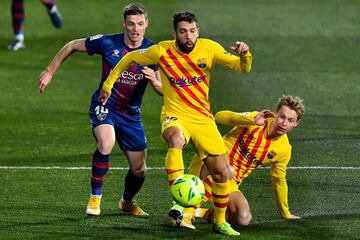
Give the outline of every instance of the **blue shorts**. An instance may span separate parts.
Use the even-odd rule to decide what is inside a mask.
[[[115,130],[116,140],[118,144],[122,150],[139,151],[143,150],[147,148],[147,142],[143,125],[141,121],[141,115],[132,116],[128,116],[124,114],[117,112],[112,111],[108,109],[101,105],[97,106],[92,104],[90,107],[90,113],[89,111],[91,128],[93,129],[98,126],[102,124],[109,124],[113,126]]]

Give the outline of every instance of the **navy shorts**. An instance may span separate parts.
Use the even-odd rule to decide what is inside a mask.
[[[90,108],[90,123],[92,129],[102,124],[109,124],[113,126],[115,130],[116,140],[118,144],[122,150],[137,151],[143,150],[147,148],[147,142],[143,125],[141,121],[141,115],[132,116],[128,116],[124,114],[118,112],[114,112],[108,109],[101,105],[97,106],[93,104]]]

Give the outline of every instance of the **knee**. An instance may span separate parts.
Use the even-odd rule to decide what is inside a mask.
[[[145,176],[146,172],[146,170],[147,170],[145,165],[140,168],[134,169],[131,170],[134,176],[141,178]]]
[[[227,181],[228,181],[228,175],[226,171],[222,171],[220,170],[218,171],[214,171],[211,175],[214,181],[216,182],[223,183]]]
[[[213,168],[211,175],[213,178],[215,182],[223,182],[221,183],[228,181],[228,172],[225,166],[218,165],[216,168]]]
[[[182,149],[185,144],[185,138],[180,129],[176,128],[170,128],[164,132],[163,136],[168,145],[169,148],[178,148]]]
[[[179,134],[174,134],[170,136],[169,141],[167,141],[168,145],[168,147],[173,148],[178,148],[182,149],[185,144],[185,140],[182,134],[181,133]]]
[[[204,162],[210,173],[214,181],[219,183],[223,183],[229,180],[228,176],[228,172],[226,164],[226,155],[224,154],[222,155],[210,155],[205,158]]]
[[[114,142],[110,141],[99,141],[97,145],[98,150],[104,155],[106,155],[110,154],[114,145]]]
[[[250,212],[246,213],[239,214],[238,216],[237,216],[235,224],[237,224],[243,226],[248,226],[250,223],[252,219],[252,216]]]

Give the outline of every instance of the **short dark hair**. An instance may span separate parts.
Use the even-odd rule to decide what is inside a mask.
[[[177,24],[182,21],[186,21],[190,23],[194,22],[197,23],[197,19],[195,15],[191,12],[187,11],[180,11],[182,12],[177,12],[173,17],[173,25],[175,32],[177,28]]]
[[[144,14],[145,18],[147,18],[147,14],[145,6],[139,3],[130,3],[124,7],[124,11],[123,13],[124,21],[128,15],[137,15]]]

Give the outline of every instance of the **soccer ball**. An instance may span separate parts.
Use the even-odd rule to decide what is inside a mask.
[[[185,174],[176,178],[172,186],[171,187],[171,191],[173,199],[176,203],[184,207],[196,206],[196,205],[200,203],[202,199],[205,194],[205,190],[204,186],[202,182],[197,176],[189,174]]]

